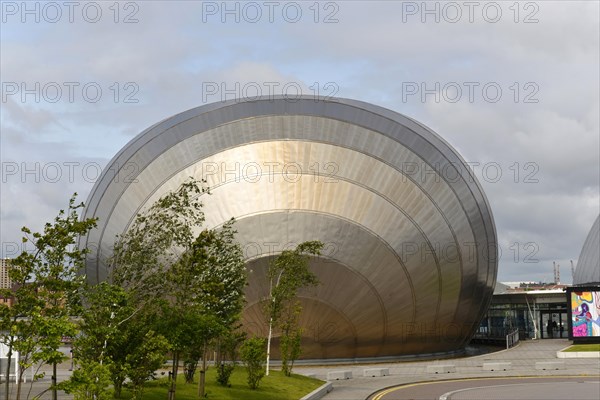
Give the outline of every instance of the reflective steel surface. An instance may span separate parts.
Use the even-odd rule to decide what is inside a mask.
[[[86,216],[99,216],[99,227],[82,241],[94,250],[87,260],[88,278],[95,282],[106,278],[105,260],[110,253],[116,235],[126,230],[136,213],[190,176],[207,179],[212,194],[203,196],[206,227],[217,227],[233,216],[237,218],[238,237],[248,259],[249,283],[244,321],[249,332],[266,335],[266,326],[257,303],[267,294],[266,270],[270,257],[305,240],[321,240],[325,245],[324,253],[310,265],[321,281],[320,287],[302,292],[305,358],[351,358],[446,352],[463,348],[476,328],[491,299],[497,271],[497,239],[491,209],[478,182],[457,152],[435,133],[408,117],[367,103],[344,99],[317,99],[308,96],[295,101],[283,98],[263,98],[252,102],[230,101],[202,106],[171,117],[142,132],[115,156],[93,189],[87,202]]]
[[[600,284],[600,216],[598,216],[591,228],[585,241],[578,259],[573,281],[574,285],[596,284]]]

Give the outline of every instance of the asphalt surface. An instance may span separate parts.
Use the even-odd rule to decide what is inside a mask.
[[[600,399],[598,384],[600,373],[600,358],[574,359],[558,359],[556,353],[572,343],[566,339],[546,339],[531,341],[523,341],[517,346],[510,349],[476,356],[453,359],[361,365],[307,366],[295,367],[295,372],[303,374],[315,374],[318,379],[327,380],[327,372],[347,370],[352,371],[353,379],[332,381],[334,390],[325,396],[322,400],[357,400],[372,399],[374,394],[382,390],[401,385],[414,385],[400,390],[389,392],[389,397],[382,397],[381,400],[399,399],[436,400],[442,395],[451,391],[472,388],[485,387],[481,389],[457,392],[449,396],[446,400],[480,399],[493,400],[519,400],[518,393],[524,393],[522,399],[565,400],[575,400]],[[566,397],[552,397],[553,393],[565,394],[554,387],[541,385],[549,382],[569,383],[569,388],[578,389]],[[436,364],[453,364],[457,372],[441,374],[427,373],[427,367]],[[511,368],[506,371],[483,371],[483,362],[511,362]],[[565,369],[555,370],[536,370],[536,362],[563,361]],[[388,368],[391,375],[383,377],[363,377],[364,368]],[[484,381],[476,382],[474,378],[510,378],[504,384],[499,381],[489,380],[489,384]],[[534,380],[518,380],[525,377],[547,379],[539,384]],[[414,384],[437,381],[438,386],[420,385]],[[521,385],[502,389],[502,384]],[[593,382],[574,386],[576,382]],[[509,397],[503,397],[506,393],[510,393]]]
[[[493,399],[498,400],[564,400],[568,399],[587,400],[600,400],[600,382],[597,377],[527,377],[525,378],[481,378],[461,379],[430,383],[409,384],[387,389],[372,396],[369,400],[404,400],[408,399],[471,400]]]

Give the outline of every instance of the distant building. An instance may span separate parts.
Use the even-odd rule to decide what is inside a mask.
[[[479,341],[502,342],[507,334],[517,330],[521,339],[568,338],[567,324],[568,326],[567,303],[565,291],[566,285],[545,284],[539,283],[522,285],[512,288],[502,283],[497,283],[490,306],[480,325],[479,329],[474,338]]]
[[[0,289],[9,289],[13,286],[9,276],[9,270],[11,267],[11,259],[0,259]],[[5,297],[0,296],[0,304],[7,304],[11,306],[13,301],[12,297],[8,298],[3,298]]]
[[[10,280],[8,271],[9,271],[11,264],[11,259],[0,259],[0,289],[9,289],[11,286],[11,280]]]
[[[531,282],[520,282],[516,285],[511,285],[516,282],[510,282],[510,284],[506,282],[501,283],[508,287],[503,292],[516,293],[528,291],[560,290],[564,289],[570,285],[568,285],[557,283]],[[498,290],[497,286],[493,294],[497,294]]]
[[[529,281],[513,281],[509,282],[502,282],[502,284],[512,289],[521,287],[529,285],[534,285],[538,283],[539,282]]]

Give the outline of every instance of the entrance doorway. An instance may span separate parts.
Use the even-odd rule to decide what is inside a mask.
[[[566,310],[555,310],[553,311],[540,311],[540,323],[541,337],[542,339],[553,338],[564,338],[568,337],[567,328],[567,315]]]

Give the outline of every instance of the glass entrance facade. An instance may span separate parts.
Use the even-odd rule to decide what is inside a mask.
[[[545,291],[518,292],[494,294],[491,304],[486,315],[481,322],[476,338],[500,338],[517,329],[521,339],[534,339],[567,338],[567,310],[566,293],[561,290],[549,290]]]
[[[540,311],[540,326],[544,328],[540,330],[540,334],[542,339],[551,338],[568,338],[567,327],[567,315],[566,310],[559,309],[561,310],[545,311]]]

